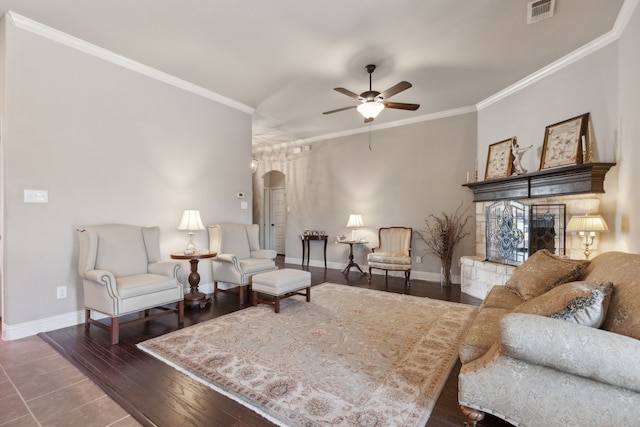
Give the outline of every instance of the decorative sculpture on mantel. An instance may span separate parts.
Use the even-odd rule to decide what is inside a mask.
[[[532,148],[532,145],[528,146],[529,147],[520,148],[516,140],[515,137],[512,141],[513,166],[511,175],[518,175],[527,173],[527,170],[523,168],[521,162],[523,154],[531,148]]]

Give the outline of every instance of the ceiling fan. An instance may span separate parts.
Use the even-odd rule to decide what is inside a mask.
[[[330,114],[350,109],[355,108],[363,115],[365,123],[372,122],[384,108],[400,109],[414,111],[418,109],[420,105],[416,104],[389,102],[385,100],[413,86],[410,82],[403,81],[393,86],[382,93],[372,90],[372,74],[377,67],[371,63],[365,67],[369,75],[369,90],[364,92],[359,95],[344,88],[334,88],[334,90],[357,100],[361,103],[358,105],[350,106],[324,112],[322,114]]]

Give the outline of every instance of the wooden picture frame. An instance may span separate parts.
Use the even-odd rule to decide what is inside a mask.
[[[583,147],[586,142],[589,119],[590,115],[588,113],[557,123],[546,127],[543,147],[541,159],[540,170],[570,165],[583,164],[583,150],[587,150],[587,147]]]
[[[488,149],[488,153],[485,174],[485,180],[505,177],[511,175],[513,160],[513,154],[512,150],[513,144],[516,138],[514,137],[490,145]]]

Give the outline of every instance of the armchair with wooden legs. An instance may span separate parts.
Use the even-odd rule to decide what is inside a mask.
[[[184,313],[183,287],[177,280],[177,274],[180,269],[179,263],[172,261],[161,261],[159,245],[159,228],[120,224],[109,224],[81,228],[77,230],[79,245],[79,274],[83,282],[86,319],[85,328],[88,332],[91,324],[106,330],[110,333],[111,344],[118,344],[120,328],[174,313],[178,313],[178,324],[182,326]],[[91,311],[96,311],[110,317],[110,325],[91,318]],[[119,317],[125,315],[144,311],[144,316],[121,323]]]
[[[372,249],[372,252],[368,254],[367,258],[369,269],[368,279],[370,282],[372,269],[378,269],[385,270],[385,280],[387,279],[388,271],[403,271],[405,276],[405,284],[410,286],[410,275],[412,266],[411,259],[411,250],[412,228],[408,227],[384,227],[379,229],[379,246]]]
[[[212,267],[214,286],[214,299],[218,292],[237,293],[239,298],[239,304],[244,304],[247,293],[250,289],[252,275],[277,269],[275,263],[276,251],[267,249],[260,249],[259,238],[259,226],[255,224],[221,223],[208,226],[209,240],[209,250],[217,252],[217,256],[212,259]],[[238,286],[228,289],[222,289],[218,287],[219,282],[230,284]]]

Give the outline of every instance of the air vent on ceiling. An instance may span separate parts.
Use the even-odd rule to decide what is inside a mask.
[[[553,16],[555,5],[555,0],[536,0],[528,3],[527,8],[527,23],[529,24],[537,22],[541,20],[549,18]]]

